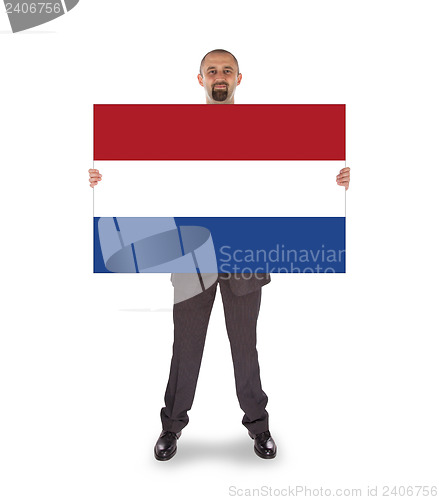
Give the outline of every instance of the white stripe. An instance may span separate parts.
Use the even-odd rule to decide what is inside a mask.
[[[102,181],[95,188],[95,217],[126,217],[130,216],[147,217],[207,216],[214,217],[279,217],[283,216],[298,217],[345,217],[345,189],[336,184],[336,176],[345,165],[345,161],[96,161],[95,166],[102,174]]]

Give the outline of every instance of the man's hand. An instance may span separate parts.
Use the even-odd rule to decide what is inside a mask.
[[[96,184],[97,186],[98,182],[102,179],[102,176],[97,169],[89,169],[90,179],[89,177],[90,185],[93,188]]]
[[[351,168],[348,167],[341,169],[339,174],[337,175],[336,180],[338,185],[345,186],[345,190],[349,189],[350,175],[350,169]]]

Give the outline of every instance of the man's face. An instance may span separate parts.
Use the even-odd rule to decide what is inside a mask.
[[[241,81],[242,75],[238,73],[238,69],[235,61],[233,57],[226,53],[212,53],[207,56],[204,61],[202,67],[202,75],[198,74],[198,82],[204,87],[206,95],[206,102],[212,104],[229,104],[234,103],[234,95],[236,87]]]

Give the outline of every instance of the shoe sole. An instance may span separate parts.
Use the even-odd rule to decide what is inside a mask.
[[[173,453],[170,455],[166,457],[161,457],[156,454],[155,450],[154,449],[154,454],[155,458],[159,461],[167,461],[173,458],[177,452],[177,449],[175,449]]]

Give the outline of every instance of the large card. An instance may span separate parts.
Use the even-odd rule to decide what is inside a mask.
[[[345,190],[335,183],[336,174],[345,166],[345,105],[245,105],[223,106],[189,105],[94,105],[94,165],[102,174],[103,180],[95,190],[94,211],[94,272],[252,273],[285,272],[345,272]],[[276,192],[275,203],[269,193]]]

